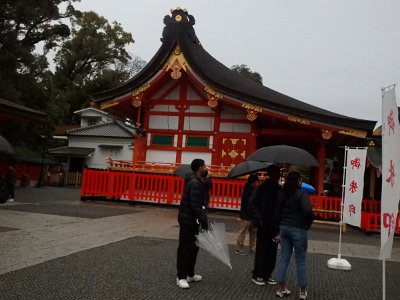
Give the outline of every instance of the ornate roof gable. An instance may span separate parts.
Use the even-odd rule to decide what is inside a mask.
[[[113,89],[97,94],[93,96],[96,102],[105,102],[102,108],[119,104],[116,100],[129,94],[141,87],[149,85],[149,81],[162,71],[169,71],[172,78],[179,79],[182,71],[189,72],[206,87],[225,97],[239,101],[244,105],[258,107],[266,111],[271,111],[287,116],[287,120],[300,119],[309,122],[313,121],[344,128],[343,132],[347,132],[362,131],[362,135],[372,131],[377,121],[363,120],[342,115],[314,106],[278,92],[253,81],[231,70],[218,61],[205,50],[196,36],[194,28],[195,20],[187,11],[178,7],[177,9],[171,10],[171,15],[164,16],[164,27],[161,40],[162,44],[159,50],[141,72],[124,84]],[[250,114],[255,112],[251,110]]]

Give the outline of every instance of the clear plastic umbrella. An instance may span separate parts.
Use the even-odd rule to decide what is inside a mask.
[[[201,231],[196,237],[196,244],[201,248],[207,251],[213,256],[232,269],[229,253],[228,246],[226,242],[226,232],[224,223],[210,223],[210,230],[206,231]]]

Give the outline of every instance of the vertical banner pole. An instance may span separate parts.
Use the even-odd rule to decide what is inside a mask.
[[[347,156],[349,147],[345,147],[343,171],[342,188],[341,207],[340,221],[339,240],[338,258],[340,261],[341,257],[341,250],[342,236],[343,216],[344,200],[346,173]]]
[[[385,300],[386,298],[386,269],[385,267],[386,263],[385,265],[386,260],[384,259],[382,259],[382,299]]]
[[[385,258],[383,258],[382,261],[382,299],[385,300],[386,298],[386,270]],[[384,100],[384,89],[382,89],[382,104]],[[383,134],[383,129],[384,131],[383,124],[382,125],[382,136]],[[382,235],[382,224],[381,226],[381,237]],[[381,218],[382,220],[382,216],[381,214]],[[383,173],[383,169],[382,172]],[[383,176],[383,174],[381,175]]]
[[[327,261],[327,267],[332,269],[343,270],[351,270],[351,266],[349,262],[345,259],[341,259],[341,250],[342,234],[343,214],[344,202],[345,190],[347,162],[348,151],[349,147],[346,146],[345,149],[344,160],[343,171],[342,190],[341,207],[340,211],[339,236],[339,242],[338,257],[332,258]]]

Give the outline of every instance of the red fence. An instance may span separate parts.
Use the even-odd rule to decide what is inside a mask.
[[[147,202],[169,204],[179,204],[183,192],[184,182],[182,178],[173,175],[127,172],[92,170],[84,169],[83,175],[81,197],[105,197],[110,199],[135,200]],[[240,207],[240,198],[245,181],[237,181],[218,179],[213,179],[212,193],[210,197],[209,207],[214,208],[221,208],[238,210]]]
[[[114,171],[95,170],[85,169],[83,173],[81,197],[104,197],[108,199],[116,199],[165,204],[179,204],[183,192],[184,184],[184,180],[173,175]],[[230,180],[217,178],[213,178],[209,206],[211,208],[215,208],[236,210],[240,210],[241,196],[245,180]],[[331,221],[340,221],[341,198],[311,195],[310,198],[316,219]],[[362,205],[362,213],[361,228],[368,232],[380,230],[380,201],[374,200],[363,200]],[[396,225],[396,233],[400,233],[400,218],[398,215]]]
[[[183,180],[175,176],[171,175],[143,174],[139,173],[95,170],[91,170],[85,169],[83,173],[81,196],[84,197],[90,196],[95,197],[105,197],[111,199],[115,199],[136,200],[148,202],[170,204],[179,203],[181,195],[183,192]]]

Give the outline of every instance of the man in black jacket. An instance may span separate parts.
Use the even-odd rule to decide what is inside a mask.
[[[196,236],[199,232],[199,224],[204,230],[208,230],[208,223],[206,211],[207,194],[208,190],[203,181],[207,174],[207,169],[204,160],[200,159],[194,159],[191,164],[192,175],[185,179],[185,186],[183,196],[179,208],[178,221],[180,226],[179,237],[179,244],[177,254],[177,276],[176,283],[181,288],[189,288],[188,282],[197,282],[202,280],[202,276],[194,274],[194,271],[197,255],[199,249],[196,244]]]
[[[277,220],[275,213],[275,206],[277,202],[277,198],[280,188],[279,184],[278,184],[280,176],[280,168],[276,165],[270,165],[267,169],[267,179],[255,191],[250,201],[252,213],[252,217],[257,228],[257,233],[256,250],[254,264],[254,268],[252,278],[252,282],[258,285],[272,284],[276,284],[276,282],[271,276],[272,273],[275,267],[277,251],[277,242],[275,242],[275,237],[279,231],[279,220]]]

